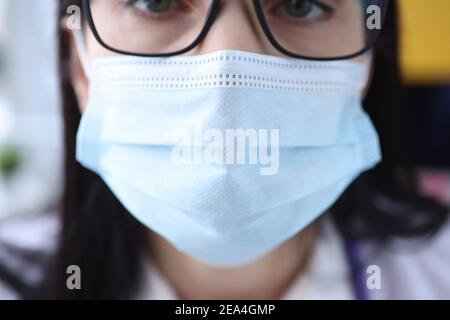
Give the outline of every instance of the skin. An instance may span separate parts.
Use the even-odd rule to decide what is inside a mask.
[[[180,252],[164,239],[149,230],[150,251],[149,256],[152,262],[166,278],[182,299],[276,299],[282,296],[295,278],[306,271],[317,241],[319,220],[280,245],[263,257],[247,265],[237,268],[216,268],[200,262]],[[247,51],[276,56],[283,56],[267,40],[260,27],[250,1],[234,0],[223,1],[221,12],[207,36],[200,45],[187,54],[192,55],[206,54],[221,50],[234,50]],[[85,110],[88,104],[89,82],[80,63],[75,47],[72,42],[72,81],[78,99],[81,113]],[[89,31],[86,35],[86,45],[88,53],[91,58],[115,55],[99,45]],[[356,61],[362,61],[360,56]],[[237,23],[240,28],[235,28]]]

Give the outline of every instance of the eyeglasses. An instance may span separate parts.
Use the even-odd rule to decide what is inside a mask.
[[[282,53],[290,57],[314,60],[339,60],[353,58],[365,52],[374,45],[381,31],[388,5],[388,0],[252,0],[257,17],[265,35],[273,46]],[[193,49],[204,39],[220,12],[221,0],[83,0],[83,5],[89,26],[98,42],[107,49],[122,54],[149,57],[165,57],[183,54]],[[240,28],[236,23],[235,28]]]

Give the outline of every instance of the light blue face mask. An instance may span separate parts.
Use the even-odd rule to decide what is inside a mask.
[[[265,254],[306,227],[329,208],[356,177],[379,162],[381,157],[377,135],[368,117],[361,107],[362,91],[367,79],[368,65],[349,62],[311,62],[236,51],[222,51],[206,55],[169,58],[108,57],[92,61],[89,66],[90,82],[89,106],[83,115],[77,138],[77,160],[86,167],[99,174],[130,213],[181,251],[211,265],[229,267],[246,264]]]

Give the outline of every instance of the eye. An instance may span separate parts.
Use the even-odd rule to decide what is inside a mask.
[[[124,1],[127,6],[131,6],[140,11],[147,13],[162,13],[168,11],[172,8],[174,4],[174,0],[124,0]]]
[[[326,4],[317,0],[287,0],[279,4],[277,10],[281,12],[282,14],[286,14],[293,18],[304,19],[315,19],[320,18],[327,14],[333,13],[333,8]]]

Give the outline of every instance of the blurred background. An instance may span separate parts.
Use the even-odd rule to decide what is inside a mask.
[[[56,0],[0,0],[0,219],[13,215],[48,211],[55,207],[61,194],[62,170],[62,132],[57,82],[56,78],[57,72],[55,54],[55,26],[54,11]],[[411,112],[414,123],[414,137],[417,163],[420,169],[422,191],[450,204],[450,20],[447,16],[450,11],[450,0],[425,1],[421,0],[400,0],[401,51],[400,56],[404,81],[409,87]]]
[[[54,16],[55,0],[30,1],[26,0],[0,0],[0,218],[8,215],[47,210],[57,202],[61,192],[61,146],[62,138],[56,75],[55,52],[55,21]]]

